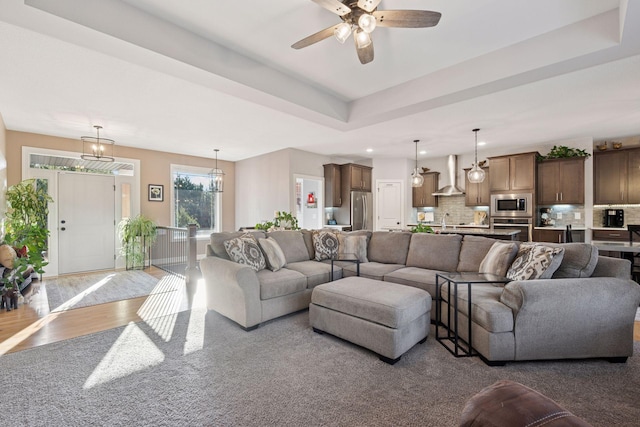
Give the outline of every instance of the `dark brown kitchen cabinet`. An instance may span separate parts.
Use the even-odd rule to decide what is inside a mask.
[[[336,164],[324,164],[325,191],[325,207],[339,207],[342,205],[341,192],[341,166]]]
[[[537,164],[537,196],[538,204],[542,205],[565,204],[584,204],[584,167],[585,157],[561,159],[546,160]]]
[[[610,230],[594,229],[592,232],[592,240],[617,241],[622,241],[629,242],[629,232],[626,230],[614,229]]]
[[[465,206],[489,206],[490,202],[490,187],[489,168],[481,168],[485,173],[485,179],[480,183],[470,183],[467,175],[470,169],[471,168],[465,169]]]
[[[563,243],[566,241],[566,230],[550,229],[533,229],[533,241],[538,242]],[[573,242],[584,242],[584,238],[585,230],[573,230],[571,234]]]
[[[346,164],[341,166],[341,180],[347,180],[346,183],[350,191],[361,191],[372,192],[372,168],[366,166],[354,164]]]
[[[635,204],[640,203],[640,149],[627,149],[596,153],[594,156],[594,204]]]
[[[424,179],[423,185],[420,187],[412,187],[412,195],[413,207],[438,207],[438,197],[431,194],[438,190],[439,178],[439,172],[429,172],[421,174]]]
[[[493,157],[489,158],[489,164],[491,171],[489,182],[491,192],[504,192],[519,191],[534,192],[535,188],[536,156],[537,152],[532,152],[506,156]]]

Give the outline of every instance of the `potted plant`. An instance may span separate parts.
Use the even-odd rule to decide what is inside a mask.
[[[274,220],[256,224],[255,228],[261,230],[267,231],[274,230],[299,230],[298,221],[290,212],[277,211]]]
[[[122,245],[121,250],[121,254],[125,256],[126,269],[142,269],[147,266],[147,262],[150,258],[149,254],[150,248],[156,240],[156,230],[157,226],[154,221],[142,215],[131,218],[124,218],[120,223],[118,227],[119,238]]]
[[[31,266],[36,273],[42,274],[44,266],[48,264],[46,257],[49,233],[47,226],[48,212],[48,204],[54,200],[48,195],[46,186],[42,180],[29,179],[12,186],[7,190],[6,197],[8,209],[4,221],[4,242],[16,249],[18,255],[14,262],[12,280],[19,283],[24,280],[23,273]]]

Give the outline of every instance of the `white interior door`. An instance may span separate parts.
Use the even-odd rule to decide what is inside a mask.
[[[115,265],[115,181],[113,176],[82,174],[60,173],[58,180],[58,198],[59,274],[63,274],[94,270],[113,269]]]
[[[403,229],[404,207],[403,188],[402,181],[377,181],[377,230]]]

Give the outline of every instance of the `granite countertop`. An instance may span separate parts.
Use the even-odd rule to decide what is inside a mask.
[[[489,225],[464,224],[463,224],[447,224],[447,229],[455,227],[459,229],[462,228],[466,229],[469,228],[480,228],[489,229]],[[429,226],[435,229],[440,229],[442,226],[439,224],[420,223],[423,225]],[[418,225],[416,224],[407,224],[408,227],[412,227]]]
[[[539,230],[562,230],[562,231],[566,230],[566,226],[562,227],[558,226],[536,226],[538,227],[534,227],[534,229]],[[575,231],[587,230],[588,229],[584,226],[572,226],[572,230]]]
[[[592,227],[591,229],[593,230],[608,231],[628,231],[627,227]]]
[[[500,229],[482,228],[459,228],[453,229],[453,226],[447,226],[446,230],[436,230],[436,233],[445,234],[477,235],[482,236],[512,236],[516,235],[522,231],[519,229],[506,229],[498,228]]]

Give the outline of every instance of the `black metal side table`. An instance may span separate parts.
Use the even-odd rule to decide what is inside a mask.
[[[357,276],[360,276],[360,261],[355,254],[347,253],[345,254],[337,255],[331,258],[331,264],[330,281],[334,281],[334,261],[344,261],[354,263],[356,264],[356,270]]]
[[[463,273],[454,272],[450,273],[436,273],[436,340],[442,344],[446,349],[456,357],[470,357],[478,354],[472,346],[472,284],[495,284],[502,285],[507,283],[511,280],[505,277],[487,273],[461,272]],[[460,311],[458,301],[458,285],[467,285],[467,328],[468,334],[466,340],[460,336],[458,319]],[[447,321],[445,325],[442,321],[441,292],[442,285],[448,282],[447,293]],[[438,333],[441,326],[445,333],[443,337]],[[451,314],[453,311],[453,329],[451,324],[452,320]]]

